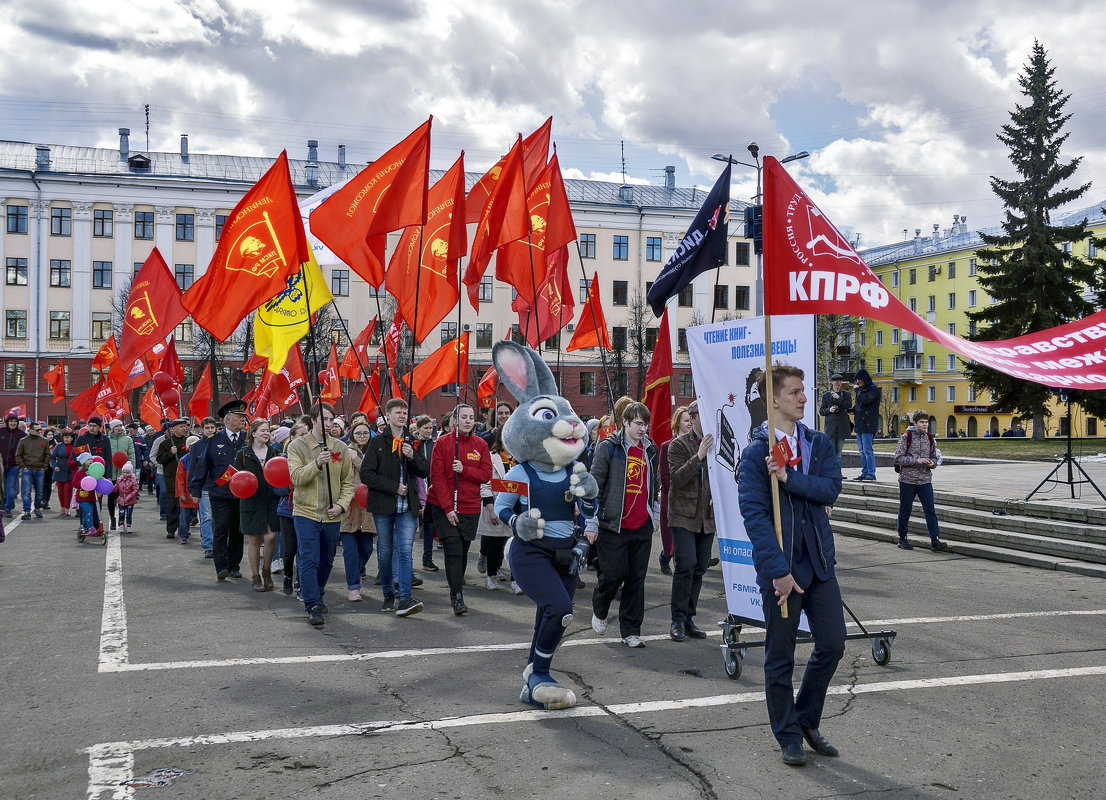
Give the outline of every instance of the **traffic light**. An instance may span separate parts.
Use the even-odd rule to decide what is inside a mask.
[[[753,245],[754,253],[758,255],[762,254],[763,250],[763,232],[762,227],[763,209],[763,205],[751,205],[745,208],[745,227],[744,238],[753,240]]]

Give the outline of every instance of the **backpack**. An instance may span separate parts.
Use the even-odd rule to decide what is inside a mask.
[[[926,433],[931,446],[931,453],[930,458],[936,461],[936,452],[935,439],[932,434]],[[910,448],[912,443],[913,426],[906,431],[907,443],[907,452]],[[901,469],[900,465],[896,463],[893,470],[897,473],[901,473]]]

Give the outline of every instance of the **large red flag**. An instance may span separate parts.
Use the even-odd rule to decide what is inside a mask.
[[[431,117],[405,139],[375,160],[344,186],[325,199],[312,213],[310,219],[311,231],[343,261],[374,287],[379,287],[384,280],[383,259],[383,238],[388,232],[409,226],[423,224],[427,216],[427,195],[429,172]]]
[[[204,369],[199,381],[196,385],[188,405],[188,414],[196,419],[201,420],[208,415],[210,408],[210,402],[213,396],[210,363]]]
[[[231,211],[207,270],[183,296],[182,303],[196,322],[220,341],[225,341],[248,314],[286,288],[288,279],[311,256],[290,174],[286,152],[282,152],[273,165]]]
[[[120,387],[120,393],[124,395],[132,389],[143,385],[151,379],[152,375],[145,359],[140,357],[132,362],[128,371],[124,366],[125,362],[121,360],[116,362],[109,371],[107,377]]]
[[[187,317],[188,313],[182,303],[182,292],[160,253],[155,247],[136,275],[131,286],[122,323],[118,351],[120,361],[129,364],[163,340]]]
[[[119,360],[119,355],[114,334],[112,334],[102,345],[92,360],[92,368],[103,371],[108,369]]]
[[[649,435],[659,446],[673,437],[672,422],[673,405],[672,386],[673,363],[668,311],[667,307],[662,315],[651,361],[645,376],[645,393],[642,401],[650,410],[651,420]]]
[[[511,308],[518,312],[520,330],[529,345],[536,348],[540,342],[549,338],[565,327],[573,319],[575,302],[570,279],[568,275],[569,250],[566,244],[547,259],[548,268],[545,278],[538,288],[537,306],[536,311],[531,310],[531,305],[521,294],[517,295]]]
[[[377,317],[374,316],[371,320],[352,342],[344,354],[338,369],[338,376],[346,379],[360,381],[364,380],[363,367],[367,366],[367,348],[372,336],[373,330],[377,323]]]
[[[469,332],[463,332],[461,336],[444,344],[419,364],[408,376],[413,393],[421,400],[434,389],[452,383],[461,383],[468,370],[468,350]]]
[[[478,407],[482,409],[494,408],[496,404],[496,394],[498,386],[498,374],[495,367],[491,366],[485,372],[481,378],[477,388]]]
[[[469,299],[475,309],[479,310],[478,295],[479,284],[495,250],[510,242],[525,238],[530,231],[530,223],[527,211],[525,185],[522,165],[521,138],[520,136],[506,158],[505,164],[496,182],[490,198],[486,203],[473,239],[470,257],[463,281],[468,288]]]
[[[381,402],[381,371],[378,357],[374,362],[370,376],[357,409],[367,415],[371,425],[375,425],[375,420],[379,413]]]
[[[524,179],[528,187],[546,163],[549,150],[552,116],[522,141]],[[469,192],[466,213],[466,223],[476,223],[480,221],[484,207],[489,199],[495,184],[505,165],[506,154],[486,173],[481,177]]]
[[[175,347],[175,337],[171,337],[165,347],[165,351],[158,367],[158,371],[164,372],[170,375],[173,379],[179,383],[183,378],[183,369]]]
[[[43,374],[43,377],[46,381],[53,395],[53,403],[56,403],[64,399],[66,395],[65,380],[65,365],[63,359],[56,366]]]
[[[265,368],[268,362],[267,356],[259,355],[255,351],[241,368],[242,373],[253,373]]]
[[[385,284],[388,292],[396,297],[400,314],[420,344],[459,301],[458,261],[466,253],[467,235],[464,219],[465,192],[464,152],[454,164],[430,190],[426,225],[406,228],[390,261]]]
[[[597,346],[610,350],[612,347],[601,302],[598,276],[595,272],[588,294],[588,299],[584,306],[574,334],[566,350],[570,351]]]
[[[166,410],[162,405],[153,386],[150,386],[143,395],[139,407],[139,415],[141,420],[148,425],[159,428],[161,419],[166,416]]]
[[[339,360],[337,354],[336,344],[333,340],[327,366],[321,377],[320,400],[324,402],[331,402],[340,399],[343,395],[338,374]]]

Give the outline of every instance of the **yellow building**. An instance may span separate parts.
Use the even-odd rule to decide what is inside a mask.
[[[964,372],[962,359],[943,346],[908,331],[868,319],[847,344],[883,389],[882,427],[885,432],[901,433],[909,423],[909,416],[917,409],[929,411],[934,421],[931,430],[940,437],[951,437],[956,431],[968,436],[983,436],[988,430],[1002,432],[1023,423],[1009,410],[994,405],[988,392],[973,390]],[[965,217],[954,216],[952,227],[942,230],[936,223],[927,237],[917,228],[913,239],[861,251],[861,255],[891,293],[928,322],[952,334],[966,338],[974,333],[974,324],[968,321],[968,312],[977,311],[993,301],[978,284],[977,267],[982,242],[978,232],[969,230]],[[1074,224],[1085,218],[1093,236],[1106,234],[1106,218],[1100,205],[1063,215],[1054,224]],[[1075,413],[1072,435],[1098,435],[1097,419]],[[1053,407],[1053,416],[1046,418],[1046,437],[1067,429],[1062,409]],[[1062,245],[1078,255],[1096,256],[1094,245],[1088,239]],[[1030,420],[1024,421],[1028,436],[1033,434]],[[1001,233],[998,227],[983,232]]]

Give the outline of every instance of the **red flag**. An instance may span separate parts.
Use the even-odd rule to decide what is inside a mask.
[[[161,419],[166,416],[165,410],[161,404],[154,387],[150,386],[143,395],[139,407],[139,412],[140,418],[143,422],[156,428],[160,426]]]
[[[176,351],[174,337],[170,337],[157,370],[168,374],[178,383],[183,379],[183,368]]]
[[[498,374],[494,366],[487,368],[477,387],[478,407],[482,409],[494,408],[496,404],[496,394],[498,386]]]
[[[332,346],[328,360],[328,364],[321,381],[320,392],[320,400],[324,402],[332,402],[343,396],[338,373],[339,360],[338,360],[336,344],[332,340]]]
[[[242,373],[253,373],[265,368],[268,362],[268,358],[263,355],[259,355],[255,351],[241,368]]]
[[[645,376],[645,392],[642,402],[650,409],[651,421],[649,435],[658,446],[674,436],[671,424],[673,409],[672,383],[673,363],[668,312],[667,307],[662,315],[651,361]]]
[[[394,363],[389,368],[391,392],[392,392],[392,397],[398,398],[402,398],[404,394],[403,388],[400,382],[400,377]]]
[[[302,353],[297,345],[290,348],[285,365],[280,374],[284,375],[288,383],[289,390],[294,390],[307,382],[306,371]]]
[[[595,273],[588,295],[588,299],[584,306],[574,334],[566,350],[571,351],[584,348],[598,346],[608,350],[612,349],[604,313],[601,303],[598,275]]]
[[[225,471],[221,474],[219,478],[215,479],[215,484],[221,486],[229,483],[230,479],[236,474],[238,470],[232,466],[228,465]]]
[[[66,395],[65,380],[65,371],[64,360],[63,360],[50,370],[44,373],[43,377],[46,381],[53,395],[53,402],[56,403],[64,399]]]
[[[511,307],[518,312],[520,329],[531,346],[536,348],[540,342],[550,338],[570,322],[574,314],[575,301],[568,273],[569,252],[567,244],[549,257],[546,276],[538,288],[537,311],[531,311],[529,302],[519,293]]]
[[[125,362],[121,360],[116,362],[109,371],[107,375],[108,379],[119,386],[119,392],[124,395],[132,389],[143,385],[151,379],[152,374],[145,360],[140,357],[131,363],[129,371],[124,367]]]
[[[522,141],[524,179],[527,187],[546,163],[549,151],[552,117],[549,117],[546,121]],[[466,219],[467,224],[480,222],[484,207],[489,199],[495,184],[505,165],[506,154],[474,185],[468,196]]]
[[[375,425],[375,419],[379,414],[381,397],[380,393],[381,383],[381,374],[378,358],[375,362],[357,410],[363,412],[371,420],[370,424]]]
[[[87,389],[79,393],[69,401],[69,405],[77,416],[78,418],[87,419],[96,414],[96,398],[104,382],[103,377]]]
[[[112,334],[103,344],[93,359],[91,368],[103,371],[108,369],[119,359],[119,355],[114,334]]]
[[[200,420],[207,416],[210,408],[210,402],[213,396],[210,364],[206,365],[199,381],[196,385],[188,405],[188,415]]]
[[[311,213],[310,226],[313,233],[372,286],[379,287],[384,280],[383,259],[385,235],[392,230],[425,223],[427,215],[427,195],[429,172],[431,117],[405,139],[375,160],[344,186],[327,198]]]
[[[26,404],[20,404],[8,410],[7,415],[14,415],[20,418],[23,418],[27,416],[27,408]]]
[[[506,158],[503,169],[485,206],[473,239],[470,257],[463,281],[468,288],[469,299],[475,309],[479,309],[477,296],[479,284],[495,251],[507,243],[525,238],[530,231],[522,164],[521,141],[520,136]]]
[[[430,391],[450,383],[461,383],[468,370],[468,348],[469,332],[463,332],[461,336],[444,344],[419,364],[408,376],[413,393],[422,401]]]
[[[135,276],[129,293],[120,336],[118,351],[119,360],[129,364],[163,340],[187,317],[188,313],[182,304],[182,292],[156,246]]]
[[[374,316],[370,322],[357,336],[346,350],[338,368],[338,376],[346,379],[358,381],[364,380],[363,365],[367,365],[367,348],[378,319]]]
[[[386,364],[391,368],[396,364],[398,355],[398,350],[401,337],[401,329],[402,321],[398,312],[397,312],[385,336],[379,351],[385,355]]]
[[[290,174],[286,152],[282,152],[273,165],[245,195],[230,214],[206,272],[183,296],[182,303],[196,322],[220,341],[225,341],[248,314],[286,288],[288,277],[300,269],[300,265],[310,259],[310,252]]]
[[[428,208],[426,225],[406,228],[391,258],[385,285],[389,293],[396,297],[400,315],[414,333],[416,342],[422,342],[459,301],[458,260],[466,253],[467,233],[464,221],[465,189],[464,152],[449,170],[429,191]]]

